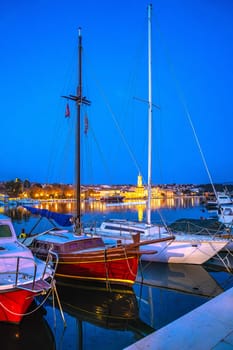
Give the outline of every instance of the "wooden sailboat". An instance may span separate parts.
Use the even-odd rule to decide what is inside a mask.
[[[76,138],[77,142],[76,147],[77,180],[76,195],[77,200],[76,213],[75,217],[62,215],[63,226],[70,225],[73,229],[69,230],[65,229],[62,230],[58,229],[49,230],[45,233],[35,236],[33,239],[31,248],[39,258],[44,258],[50,249],[57,254],[59,259],[56,271],[56,276],[60,278],[67,279],[85,280],[91,282],[101,282],[113,284],[123,284],[130,285],[134,283],[137,274],[139,258],[142,254],[139,246],[144,245],[139,242],[139,237],[135,236],[134,242],[130,242],[130,244],[123,244],[111,246],[106,246],[101,237],[92,237],[82,234],[80,195],[80,160],[81,156],[80,149],[80,122],[81,108],[83,104],[90,105],[90,101],[85,98],[82,94],[82,42],[81,29],[79,29],[78,37],[79,39],[78,51],[79,61],[79,83],[76,96],[70,95],[65,97],[76,102],[77,108],[77,123]],[[47,218],[56,220],[60,219],[60,214],[34,208],[25,207],[34,214],[38,214],[46,216]],[[156,252],[148,249],[142,253],[145,254]]]
[[[148,179],[147,186],[148,190],[147,211],[147,217],[146,222],[134,222],[125,220],[113,219],[104,222],[98,227],[85,228],[87,233],[99,235],[105,239],[110,239],[120,240],[124,243],[132,242],[132,238],[135,233],[140,233],[140,241],[143,242],[150,239],[158,241],[151,243],[150,247],[156,249],[156,254],[146,255],[142,255],[142,260],[167,263],[203,264],[215,255],[228,244],[228,240],[208,235],[204,235],[200,236],[187,234],[175,234],[169,230],[163,225],[155,225],[151,223],[151,188],[152,182],[151,178],[152,150],[152,111],[153,107],[152,98],[152,57],[151,36],[152,28],[151,21],[152,5],[148,5],[148,10]],[[141,249],[147,249],[148,245],[144,245]]]

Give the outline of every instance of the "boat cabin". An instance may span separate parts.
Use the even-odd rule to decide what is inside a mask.
[[[117,219],[110,219],[101,223],[100,230],[101,230],[105,232],[110,232],[124,234],[128,234],[133,235],[135,234],[148,235],[156,233],[156,234],[161,233],[167,232],[167,231],[164,227],[159,225],[153,226],[143,223],[133,222],[125,220]]]
[[[54,232],[50,233],[50,232],[34,240],[33,245],[33,250],[38,251],[41,253],[47,253],[49,249],[58,254],[65,254],[85,251],[88,250],[94,250],[103,249],[105,245],[101,237],[94,237],[78,236],[72,233],[68,232],[61,234],[55,234]]]

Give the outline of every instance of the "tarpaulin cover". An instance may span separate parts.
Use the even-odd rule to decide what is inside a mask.
[[[25,208],[33,214],[38,215],[39,215],[42,217],[46,217],[46,218],[54,220],[57,224],[64,227],[73,225],[73,216],[69,214],[63,214],[50,211],[46,209],[41,209],[33,207],[27,206],[22,206]]]

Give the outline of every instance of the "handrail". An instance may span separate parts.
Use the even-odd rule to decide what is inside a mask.
[[[45,261],[45,266],[43,274],[43,278],[45,276],[48,266],[50,266],[51,268],[51,264],[53,264],[53,268],[52,268],[53,272],[53,276],[54,278],[55,274],[58,264],[59,258],[57,253],[51,250],[49,250],[48,254]]]
[[[5,267],[4,271],[0,271],[0,275],[8,274],[15,275],[15,280],[12,282],[15,287],[22,285],[22,281],[20,281],[20,274],[28,278],[24,278],[28,283],[32,283],[32,288],[33,290],[37,279],[37,275],[38,266],[37,261],[35,261],[34,257],[11,256],[0,256],[0,266],[4,264],[3,260],[5,262],[9,261],[13,261],[14,258],[16,262],[14,266],[12,263],[12,268],[6,269]],[[57,255],[53,252],[49,252],[48,257],[47,255],[46,261],[41,261],[44,265],[44,269],[41,275],[38,279],[44,279],[49,270],[50,277],[53,279],[55,274],[55,270],[57,266],[58,260]],[[23,264],[26,263],[27,261],[32,264],[30,266]],[[55,263],[52,259],[52,256],[55,256]],[[53,262],[55,267],[52,267],[51,262]],[[15,270],[14,267],[15,266]]]

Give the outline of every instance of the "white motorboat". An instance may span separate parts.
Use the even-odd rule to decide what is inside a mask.
[[[233,202],[230,196],[224,192],[216,192],[216,198],[208,200],[206,203],[206,207],[209,209],[213,208],[217,208],[223,205],[233,205]]]
[[[55,270],[52,261],[47,260],[44,262],[34,257],[30,249],[29,249],[17,240],[16,234],[10,218],[1,215],[0,218],[0,322],[19,323],[31,305],[35,297],[41,294],[45,294],[49,293],[54,284],[53,281]]]

